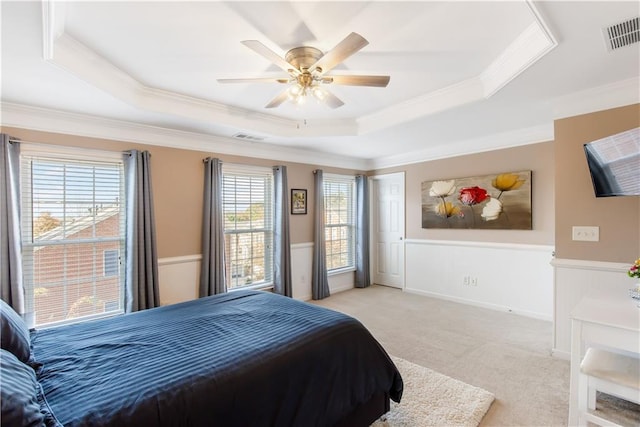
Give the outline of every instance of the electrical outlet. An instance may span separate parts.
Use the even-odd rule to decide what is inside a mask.
[[[572,226],[572,240],[575,241],[595,241],[595,242],[599,241],[599,226]]]
[[[477,286],[478,281],[477,277],[472,277],[470,281],[470,286],[475,286],[473,287]]]

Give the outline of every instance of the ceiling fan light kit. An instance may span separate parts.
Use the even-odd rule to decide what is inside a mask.
[[[324,75],[337,65],[367,45],[368,41],[356,33],[351,33],[331,50],[324,54],[321,50],[308,46],[295,47],[286,52],[285,57],[281,57],[257,40],[247,40],[242,43],[275,64],[288,73],[289,79],[279,78],[217,79],[221,83],[273,82],[290,85],[282,92],[267,104],[265,108],[274,108],[282,104],[287,99],[299,105],[305,103],[308,94],[332,108],[338,108],[345,103],[320,85],[335,84],[357,86],[386,87],[390,80],[389,76],[344,75],[338,76]]]
[[[319,102],[323,102],[327,95],[327,92],[322,88],[317,85],[317,83],[312,81],[310,84],[302,84],[298,83],[291,86],[287,91],[287,95],[289,100],[299,105],[301,105],[305,103],[308,93],[311,93]]]

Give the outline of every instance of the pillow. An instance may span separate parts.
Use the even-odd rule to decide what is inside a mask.
[[[0,341],[0,347],[12,353],[22,362],[26,363],[30,357],[30,337],[28,328],[23,320],[5,301],[0,299],[0,316],[1,320]]]
[[[30,367],[19,361],[14,354],[4,350],[0,350],[0,378],[1,418],[3,427],[20,427],[43,426],[45,419],[45,415],[41,412],[38,397],[39,385],[36,380],[36,376],[34,370]]]

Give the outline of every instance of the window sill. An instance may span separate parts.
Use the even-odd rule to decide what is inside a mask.
[[[233,288],[234,289],[228,289],[228,292],[231,292],[243,290],[273,290],[274,286],[273,283],[263,283],[261,284],[251,285]]]
[[[332,276],[356,271],[355,267],[348,267],[344,268],[338,269],[328,271],[327,274],[328,276]]]
[[[118,316],[125,314],[124,310],[115,310],[109,312],[86,316],[54,322],[36,325],[31,329],[39,329],[39,330],[58,327],[72,324],[83,323],[89,321],[108,318]]]

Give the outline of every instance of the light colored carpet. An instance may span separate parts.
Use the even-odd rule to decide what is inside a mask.
[[[349,314],[362,322],[389,353],[448,376],[490,391],[495,395],[495,400],[482,420],[479,427],[520,427],[524,426],[549,427],[567,427],[569,387],[569,362],[549,355],[552,344],[552,323],[550,322],[413,294],[397,289],[374,285],[364,289],[355,289],[333,294],[329,297],[313,303]]]
[[[400,405],[391,401],[391,410],[371,426],[375,427],[471,426],[477,427],[494,400],[494,395],[485,390],[454,379],[397,357],[391,357],[401,373],[404,383],[404,390]]]

